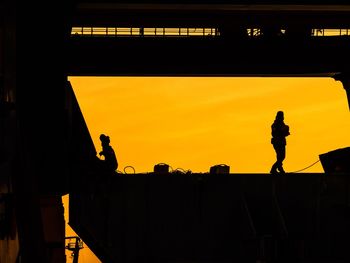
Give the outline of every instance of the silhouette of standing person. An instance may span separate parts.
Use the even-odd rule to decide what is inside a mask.
[[[103,134],[101,134],[99,138],[100,138],[101,143],[102,147],[102,151],[98,154],[101,156],[104,156],[104,160],[102,160],[104,168],[107,170],[105,171],[115,171],[118,167],[118,163],[115,152],[114,152],[113,148],[109,145],[110,141],[110,137]]]
[[[278,111],[275,118],[274,122],[271,127],[272,131],[272,137],[271,142],[275,150],[277,159],[275,163],[273,165],[270,172],[272,174],[278,174],[276,173],[284,174],[285,172],[283,168],[283,162],[285,158],[286,154],[286,136],[290,135],[289,130],[289,126],[284,123],[284,115],[283,111]]]

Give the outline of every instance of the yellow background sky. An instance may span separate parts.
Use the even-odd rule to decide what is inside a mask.
[[[229,164],[231,173],[268,173],[275,159],[275,153],[271,144],[271,126],[277,111],[283,110],[285,114],[285,123],[290,126],[290,135],[287,139],[287,154],[284,166],[286,172],[297,171],[317,161],[320,154],[340,148],[349,147],[350,116],[345,91],[341,83],[330,78],[221,78],[208,77],[204,78],[132,77],[69,77],[98,153],[101,149],[99,136],[102,132],[110,137],[112,146],[116,152],[121,173],[126,166],[133,166],[137,173],[149,172],[153,171],[153,166],[158,163],[167,163],[174,169],[178,168],[203,173],[208,172],[211,166],[218,164]],[[83,249],[79,261],[92,263],[99,262],[88,249]],[[303,172],[323,172],[322,165],[318,163]],[[72,230],[67,225],[67,231],[70,236]],[[127,173],[134,172],[128,168]]]

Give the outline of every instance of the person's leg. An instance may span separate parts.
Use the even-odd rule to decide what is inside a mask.
[[[277,169],[279,165],[278,161],[279,159],[279,153],[278,146],[275,144],[273,144],[274,150],[275,148],[276,155],[276,159],[277,159],[275,163],[273,165],[270,171],[271,174],[276,174],[278,173]]]
[[[278,173],[277,169],[278,165],[277,162],[275,162],[272,167],[270,171],[271,174],[277,174]]]
[[[285,145],[280,145],[279,147],[278,145],[277,156],[277,169],[278,169],[280,173],[285,173],[284,169],[283,168],[283,162],[285,158],[286,153],[285,149]]]

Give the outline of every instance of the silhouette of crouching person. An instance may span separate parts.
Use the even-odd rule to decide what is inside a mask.
[[[102,146],[102,150],[99,154],[99,155],[104,157],[104,160],[101,160],[103,170],[106,172],[111,173],[115,172],[118,167],[118,162],[116,156],[116,155],[113,149],[109,144],[110,144],[110,137],[103,134],[101,134],[100,137],[101,144]]]

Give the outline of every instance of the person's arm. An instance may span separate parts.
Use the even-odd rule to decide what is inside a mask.
[[[289,126],[287,125],[285,125],[285,136],[289,136],[290,134],[289,130]]]

